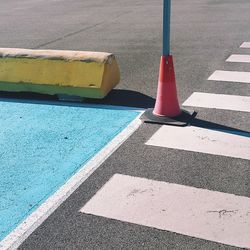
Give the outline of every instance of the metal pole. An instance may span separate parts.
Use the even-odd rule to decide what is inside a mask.
[[[162,0],[164,1],[163,6],[163,56],[167,56],[170,55],[170,28],[171,4],[171,0]]]

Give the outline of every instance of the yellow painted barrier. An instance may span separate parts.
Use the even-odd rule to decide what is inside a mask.
[[[74,51],[54,50],[34,50],[5,48],[0,48],[0,91],[31,92],[42,93],[51,95],[60,94],[72,95],[91,98],[102,98],[106,96],[110,90],[114,88],[119,82],[120,78],[120,74],[118,65],[114,55],[109,53],[101,52]]]

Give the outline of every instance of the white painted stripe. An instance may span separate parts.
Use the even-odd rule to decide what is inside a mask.
[[[246,63],[250,63],[250,55],[242,55],[238,54],[234,54],[232,55],[225,61],[230,62],[239,62]]]
[[[80,211],[84,213],[96,215],[164,230],[170,231],[190,236],[234,246],[241,247],[250,247],[250,198],[244,197],[213,191],[146,179],[115,174]]]
[[[128,126],[100,151],[89,161],[84,165],[80,169],[77,173],[73,176],[53,195],[49,198],[37,209],[29,216],[13,231],[6,237],[0,242],[0,250],[11,249],[15,249],[39,226],[78,188],[97,168],[117,149],[135,130],[139,128],[141,121],[139,118],[140,114],[135,120],[131,122]]]
[[[185,106],[202,107],[207,108],[211,108],[229,110],[237,111],[250,112],[250,97],[246,96],[227,95],[217,94],[207,93],[195,92],[182,104]]]
[[[250,83],[250,72],[246,72],[230,71],[217,70],[207,79],[209,80],[222,81],[235,82],[246,83]]]
[[[237,135],[219,131],[202,128],[191,126],[183,127],[167,126],[163,126],[148,140],[147,145],[163,147],[204,153],[246,159],[250,159],[250,139],[249,137]]]
[[[250,42],[245,42],[239,47],[242,48],[250,48]]]

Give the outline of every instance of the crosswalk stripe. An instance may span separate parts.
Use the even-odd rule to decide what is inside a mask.
[[[147,141],[146,145],[162,147],[204,153],[232,157],[246,159],[250,160],[250,138],[245,135],[239,135],[231,133],[228,131],[220,131],[203,128],[192,126],[183,127],[167,126],[163,126]]]
[[[221,94],[203,93],[199,92],[195,92],[182,104],[185,106],[201,107],[206,108],[211,108],[229,110],[237,111],[250,112],[250,97],[246,96],[226,95]]]
[[[246,72],[232,71],[217,70],[207,79],[209,80],[222,81],[233,82],[250,83],[250,72]]]
[[[250,63],[250,55],[232,54],[234,55],[232,55],[225,61],[230,62],[239,62],[246,63]]]
[[[238,247],[250,247],[250,239],[249,235],[250,229],[250,198],[230,194],[163,182],[117,174],[115,174],[80,211],[84,213],[105,217],[146,226],[178,233],[190,236],[217,242]]]
[[[250,48],[250,42],[246,42],[242,43],[243,44],[239,47],[242,48]]]

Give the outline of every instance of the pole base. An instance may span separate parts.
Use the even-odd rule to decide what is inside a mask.
[[[178,126],[187,126],[191,121],[197,114],[198,113],[194,111],[190,111],[182,109],[181,110],[181,114],[175,117],[158,116],[154,114],[153,113],[153,108],[149,108],[151,109],[147,109],[141,117],[142,118],[140,119],[146,123],[150,123],[167,125]]]

